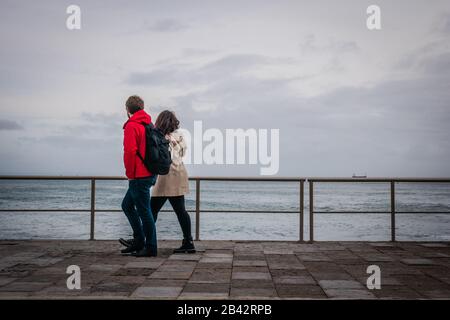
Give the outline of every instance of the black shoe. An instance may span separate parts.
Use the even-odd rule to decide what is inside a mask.
[[[157,253],[155,251],[148,248],[142,248],[142,249],[134,253],[132,253],[133,256],[138,257],[156,257],[157,255]]]
[[[126,254],[131,253],[138,251],[139,251],[144,248],[144,244],[142,243],[138,243],[134,242],[133,245],[130,246],[122,250],[121,251],[122,254]]]
[[[133,245],[135,241],[135,239],[131,239],[125,240],[127,239],[120,238],[119,240],[120,244],[121,244],[126,247],[129,247]]]
[[[196,251],[194,244],[192,239],[184,239],[182,243],[182,246],[178,248],[173,251],[175,253],[195,253]]]

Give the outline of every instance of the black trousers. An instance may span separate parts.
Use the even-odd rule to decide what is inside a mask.
[[[151,196],[151,210],[155,223],[156,223],[159,212],[168,199],[177,216],[180,225],[182,230],[184,239],[192,240],[191,229],[191,220],[189,215],[185,208],[185,201],[184,195],[179,196],[167,197],[157,197]]]

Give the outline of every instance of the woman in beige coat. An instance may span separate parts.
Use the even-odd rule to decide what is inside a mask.
[[[182,230],[184,239],[180,248],[174,250],[175,253],[194,253],[195,249],[191,233],[191,220],[189,215],[185,208],[185,200],[184,196],[189,192],[188,176],[184,165],[182,159],[186,152],[187,145],[181,133],[177,130],[179,127],[179,122],[174,113],[170,111],[166,110],[159,114],[155,123],[155,127],[162,131],[162,132],[169,141],[172,161],[169,173],[166,175],[159,175],[156,184],[152,189],[151,200],[151,210],[156,223],[158,214],[166,201],[169,201],[176,214]]]

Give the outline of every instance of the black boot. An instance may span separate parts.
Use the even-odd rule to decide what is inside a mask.
[[[139,251],[144,248],[144,243],[142,242],[133,241],[133,244],[130,246],[122,250],[121,251],[122,254],[127,254],[132,253],[138,251]]]
[[[119,241],[119,243],[126,247],[129,247],[133,245],[136,241],[135,239],[128,239],[120,238]]]
[[[156,250],[154,250],[147,248],[142,248],[142,249],[132,254],[133,256],[138,257],[156,257],[157,255],[157,254]]]
[[[188,239],[183,239],[183,241],[181,247],[178,248],[173,251],[175,253],[195,253],[196,251],[192,238]]]

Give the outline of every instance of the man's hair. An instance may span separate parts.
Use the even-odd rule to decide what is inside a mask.
[[[131,95],[127,100],[125,105],[130,113],[131,114],[133,114],[138,111],[144,109],[144,102],[140,97],[136,95]]]

